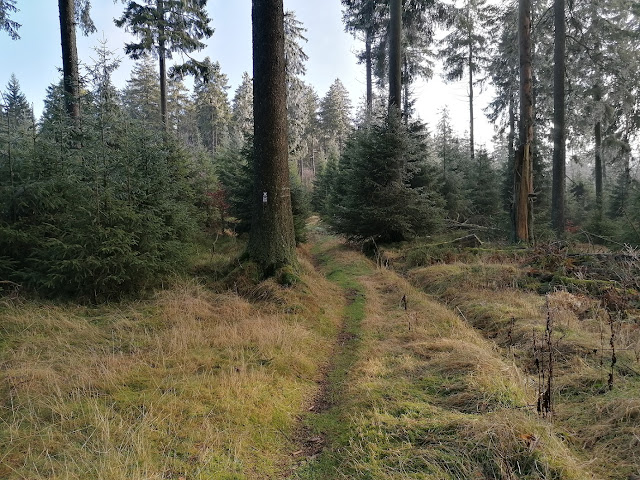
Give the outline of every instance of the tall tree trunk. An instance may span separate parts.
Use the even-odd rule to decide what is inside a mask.
[[[512,198],[510,202],[511,206],[511,212],[510,219],[513,236],[512,240],[516,242],[515,209],[513,201],[514,196],[515,176],[514,170],[515,168],[515,160],[516,154],[515,147],[516,131],[515,133],[516,125],[515,100],[514,98],[515,93],[512,89],[509,93],[509,123],[508,146],[508,175],[512,178],[508,188],[508,192]]]
[[[370,26],[366,31],[365,47],[366,79],[366,102],[367,114],[371,116],[373,105],[373,94],[372,71],[372,30]]]
[[[401,80],[403,81],[404,99],[404,122],[407,126],[409,122],[410,112],[410,87],[408,77],[408,62],[406,56],[407,55],[403,55],[403,73],[401,76]]]
[[[79,73],[77,47],[76,43],[75,14],[75,7],[74,0],[59,0],[59,12],[61,37],[64,88],[65,96],[65,104],[68,115],[75,120],[79,119],[80,115],[79,96]]]
[[[508,160],[509,170],[511,174],[513,174],[513,170],[515,154],[515,127],[516,121],[515,110],[514,93],[512,90],[509,95],[509,122],[508,145]]]
[[[254,104],[254,209],[248,248],[248,255],[259,264],[266,275],[273,275],[280,267],[296,264],[295,240],[289,179],[285,60],[284,51],[284,19],[283,0],[253,0],[252,12],[253,32]]]
[[[401,43],[402,21],[402,0],[391,0],[390,9],[390,27],[389,56],[389,113],[393,115],[400,115],[402,91],[401,77],[402,63],[402,48]]]
[[[164,24],[165,11],[164,10],[164,0],[157,0],[158,16],[161,22],[159,30],[159,46],[158,50],[159,62],[160,90],[161,116],[163,128],[166,133],[168,131],[167,100],[167,83],[166,60],[166,44]]]
[[[519,147],[515,157],[514,176],[514,196],[515,236],[516,240],[522,242],[528,242],[532,240],[532,230],[530,224],[530,215],[533,190],[533,174],[531,150],[534,132],[532,81],[533,81],[531,55],[532,48],[531,39],[531,0],[519,0],[519,24],[518,33],[519,37],[520,65],[520,124]]]
[[[595,177],[596,199],[596,204],[599,211],[602,209],[603,203],[603,179],[602,144],[602,135],[601,122],[597,121],[594,128],[595,150]]]
[[[448,141],[446,129],[445,129],[443,133],[443,142],[441,156],[442,156],[443,170],[443,177],[445,185],[446,185],[447,181],[447,169],[448,171],[447,164],[447,149]]]
[[[470,125],[470,156],[472,163],[475,158],[474,135],[474,100],[473,77],[473,47],[471,42],[471,38],[469,38],[469,50],[468,54],[469,74],[469,103]]]
[[[554,52],[554,124],[553,135],[554,141],[553,162],[552,199],[552,227],[558,236],[564,235],[565,213],[566,157],[565,132],[565,50],[566,38],[565,15],[565,0],[554,0],[554,21],[555,25]]]

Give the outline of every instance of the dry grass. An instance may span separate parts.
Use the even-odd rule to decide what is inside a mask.
[[[548,296],[558,338],[557,407],[553,420],[540,419],[533,410],[537,394],[531,372],[531,332],[542,330],[547,312],[544,297],[516,289],[517,266],[488,263],[437,265],[408,272],[409,282],[390,271],[381,270],[334,238],[325,238],[311,256],[312,246],[301,247],[302,281],[293,288],[283,288],[271,280],[237,293],[214,293],[203,285],[218,284],[202,256],[198,261],[201,280],[181,281],[147,301],[94,308],[26,302],[0,304],[0,479],[17,479],[270,479],[281,478],[297,447],[295,433],[301,415],[319,417],[314,425],[327,440],[326,451],[294,472],[294,479],[365,479],[388,480],[425,479],[620,479],[640,471],[640,374],[634,348],[640,348],[638,326],[631,320],[618,321],[619,367],[613,392],[606,389],[606,315],[589,296],[558,292]],[[340,388],[336,407],[326,416],[306,412],[331,353],[340,324],[350,314],[365,317],[347,333],[355,339],[330,390]],[[404,294],[409,302],[406,311],[400,301]]]
[[[435,265],[410,271],[408,276],[413,284],[434,295],[461,315],[496,348],[503,358],[512,360],[518,367],[529,392],[536,385],[533,350],[533,335],[540,343],[548,312],[554,323],[555,388],[554,393],[556,408],[554,423],[567,432],[566,436],[575,451],[582,452],[581,456],[590,457],[591,471],[603,478],[617,479],[640,473],[640,457],[637,453],[639,421],[618,422],[616,418],[633,418],[634,406],[640,386],[640,364],[638,360],[640,329],[634,319],[620,320],[615,322],[617,358],[613,392],[608,392],[607,379],[611,353],[609,345],[610,334],[609,317],[598,300],[585,293],[571,293],[560,290],[549,293],[547,297],[518,289],[515,281],[510,285],[509,277],[517,278],[517,268],[514,264],[498,265],[470,264]],[[532,375],[527,381],[527,373]]]
[[[0,336],[0,445],[0,479],[147,479],[275,478],[288,460],[287,447],[298,416],[315,392],[319,369],[327,360],[340,317],[342,296],[303,259],[303,283],[294,289],[277,288],[281,301],[252,303],[233,294],[213,294],[195,282],[181,282],[150,301],[94,308],[27,303],[2,307]]]
[[[532,391],[528,391],[525,376],[511,363],[504,361],[488,341],[445,306],[432,300],[389,271],[378,271],[373,274],[357,277],[365,289],[367,302],[360,359],[353,368],[347,388],[349,400],[345,406],[350,418],[349,434],[345,443],[334,447],[340,462],[339,467],[320,476],[299,477],[304,478],[447,479],[471,479],[476,478],[597,479],[552,428],[524,407],[532,401]],[[409,309],[403,310],[400,300],[406,293]]]

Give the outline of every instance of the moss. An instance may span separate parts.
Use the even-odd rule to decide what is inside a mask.
[[[278,284],[288,287],[296,285],[301,281],[300,277],[292,266],[285,266],[277,271],[275,277]]]
[[[261,268],[257,263],[249,261],[245,261],[237,267],[232,270],[224,279],[222,283],[224,287],[223,290],[229,290],[236,291],[241,294],[249,292],[261,282],[263,278]]]

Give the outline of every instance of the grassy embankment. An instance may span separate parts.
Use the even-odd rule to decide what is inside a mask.
[[[356,343],[348,351],[357,353],[348,372],[339,378],[340,395],[326,412],[307,414],[306,423],[316,435],[327,440],[323,451],[302,465],[291,475],[292,479],[471,479],[475,478],[580,479],[599,478],[590,471],[587,460],[570,449],[566,440],[551,425],[526,409],[535,396],[526,387],[526,379],[512,362],[504,360],[491,344],[450,309],[421,292],[392,271],[376,269],[374,264],[332,240],[319,247],[318,257],[326,274],[344,288],[358,288],[365,301],[362,321],[358,309],[350,321],[355,327]],[[408,299],[407,311],[400,302],[404,294]]]
[[[539,379],[536,359],[541,353],[534,350],[534,336],[539,348],[549,317],[553,328],[553,414],[550,423],[580,457],[589,460],[590,469],[602,478],[625,479],[640,474],[640,322],[637,291],[621,286],[627,267],[616,267],[612,259],[590,258],[588,254],[578,256],[541,251],[535,252],[462,249],[458,251],[451,250],[443,257],[439,247],[407,246],[392,253],[397,268],[403,270],[413,285],[432,295],[458,313],[485,338],[500,357],[518,368],[527,389],[537,394]],[[613,351],[610,346],[612,319],[616,358],[612,379],[612,390],[608,386]],[[611,270],[612,281],[605,280],[607,265]]]

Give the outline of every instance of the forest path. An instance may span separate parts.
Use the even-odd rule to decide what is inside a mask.
[[[389,480],[412,479],[537,478],[598,479],[574,454],[548,424],[526,409],[533,399],[523,386],[521,374],[515,366],[505,361],[492,345],[447,306],[416,288],[396,273],[381,268],[315,224],[309,248],[315,267],[340,288],[346,299],[341,327],[331,359],[323,372],[313,404],[302,416],[292,455],[292,467],[284,477],[290,480],[375,479]]]
[[[373,274],[373,267],[365,258],[349,250],[336,238],[324,232],[319,225],[315,224],[316,231],[312,236],[311,249],[310,253],[315,267],[340,288],[345,298],[342,320],[330,360],[322,370],[322,374],[318,382],[318,392],[308,409],[308,413],[301,419],[296,436],[296,443],[299,447],[293,454],[293,469],[290,473],[291,478],[331,478],[324,476],[316,476],[315,472],[330,470],[332,463],[325,451],[343,433],[344,421],[342,413],[351,370],[358,359],[361,336],[361,326],[365,313],[366,297],[359,276]]]

